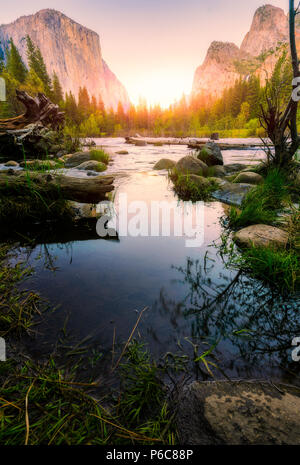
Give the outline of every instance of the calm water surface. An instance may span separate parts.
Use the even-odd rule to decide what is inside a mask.
[[[299,383],[299,367],[291,359],[291,340],[300,335],[299,312],[299,295],[289,299],[279,298],[260,283],[245,276],[237,277],[237,270],[226,268],[218,246],[223,229],[220,221],[225,214],[226,206],[218,202],[205,203],[205,225],[204,244],[199,248],[186,248],[185,237],[122,237],[117,240],[102,240],[93,234],[90,239],[76,240],[66,237],[60,242],[41,244],[19,250],[35,268],[35,273],[26,283],[26,287],[36,289],[54,305],[58,307],[57,311],[49,317],[40,337],[40,345],[37,352],[49,347],[68,317],[67,329],[81,339],[89,335],[107,352],[111,350],[114,331],[120,343],[127,339],[137,319],[137,312],[148,306],[135,336],[145,339],[155,356],[161,356],[168,352],[181,354],[193,352],[193,344],[198,346],[199,355],[217,342],[214,360],[227,376],[237,378],[252,378],[269,377]],[[190,152],[185,146],[139,147],[124,144],[124,139],[96,139],[97,145],[106,146],[113,153],[119,150],[127,150],[129,155],[115,155],[108,169],[109,173],[123,173],[116,181],[117,193],[126,193],[129,200],[163,200],[176,201],[165,172],[153,172],[153,164],[161,158],[170,158],[176,161]],[[264,157],[260,149],[223,151],[225,164],[237,162],[251,164]],[[73,169],[69,173],[80,177],[86,174]],[[221,372],[215,371],[216,377],[224,377]]]

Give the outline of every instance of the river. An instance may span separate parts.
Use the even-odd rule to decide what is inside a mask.
[[[220,238],[224,230],[222,222],[227,207],[219,202],[213,201],[204,204],[204,242],[200,247],[186,248],[186,237],[120,237],[116,240],[103,240],[95,235],[90,238],[74,238],[66,233],[63,238],[19,248],[19,256],[26,258],[36,271],[26,282],[26,288],[36,290],[51,302],[51,306],[58,306],[57,310],[49,315],[39,330],[38,346],[33,349],[36,356],[49,352],[61,329],[67,323],[68,331],[80,340],[90,335],[106,355],[111,353],[114,338],[118,344],[126,341],[137,319],[138,312],[147,307],[134,336],[146,342],[154,356],[159,357],[169,352],[179,355],[192,354],[196,345],[199,355],[216,344],[210,359],[221,369],[213,369],[216,378],[224,378],[224,373],[231,378],[271,378],[300,384],[300,379],[291,358],[292,339],[300,334],[299,313],[299,296],[286,299],[274,294],[260,282],[243,275],[236,278],[238,271],[226,266],[226,259],[220,253]],[[153,164],[161,158],[179,159],[190,152],[186,146],[137,147],[123,143],[124,139],[95,139],[96,144],[104,146],[114,153],[121,150],[129,151],[128,155],[115,155],[106,173],[122,173],[115,182],[117,194],[127,194],[128,201],[143,201],[149,206],[151,200],[178,201],[167,178],[167,173],[153,171]],[[223,152],[225,164],[238,162],[252,165],[264,156],[260,149],[230,150]],[[203,370],[191,375],[206,379],[204,364]],[[85,176],[86,174],[73,169],[69,175]]]

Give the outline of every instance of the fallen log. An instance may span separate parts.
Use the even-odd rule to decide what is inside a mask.
[[[135,145],[139,146],[146,145],[182,145],[187,146],[192,149],[202,149],[207,142],[211,142],[210,138],[201,138],[203,139],[195,138],[153,138],[147,137],[143,138],[131,137],[126,137],[126,143]],[[265,145],[258,139],[249,139],[249,141],[238,142],[238,140],[230,142],[224,142],[219,140],[215,143],[219,146],[221,150],[240,150],[249,148],[264,147]],[[266,145],[270,145],[267,142]]]
[[[28,189],[29,186],[40,191],[50,189],[57,188],[57,193],[67,200],[71,200],[82,203],[96,203],[107,199],[106,194],[114,190],[113,182],[114,176],[99,176],[91,178],[78,178],[61,175],[56,175],[44,173],[20,172],[10,172],[0,173],[0,191],[10,192],[9,191],[22,193],[22,189]]]
[[[24,114],[14,118],[4,119],[0,119],[0,132],[6,132],[6,131],[22,129],[26,126],[33,123],[39,123],[45,127],[50,126],[55,130],[64,125],[65,113],[60,110],[59,106],[51,102],[44,94],[40,93],[35,97],[32,97],[24,91],[16,90],[16,98],[25,106],[26,110]]]

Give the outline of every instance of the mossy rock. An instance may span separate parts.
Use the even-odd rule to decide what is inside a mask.
[[[222,178],[226,176],[226,171],[224,167],[225,166],[215,165],[217,166],[212,166],[208,168],[208,172],[209,176],[218,178]]]
[[[78,166],[87,161],[89,161],[91,160],[91,156],[89,152],[76,152],[70,156],[66,155],[64,158],[66,159],[66,163],[65,164],[66,168],[73,168]]]
[[[257,185],[262,183],[264,180],[264,179],[260,174],[253,172],[248,172],[244,171],[244,172],[239,173],[235,179],[232,181],[235,183],[244,183]]]
[[[79,170],[89,171],[102,172],[106,170],[107,168],[106,164],[99,162],[95,160],[91,160],[84,162],[75,168]]]
[[[156,170],[168,170],[174,168],[176,164],[173,160],[167,159],[161,159],[154,165],[153,169]]]
[[[178,161],[175,167],[175,171],[176,171],[181,174],[193,174],[201,176],[207,176],[208,172],[208,166],[202,161],[192,156],[187,156]]]
[[[203,189],[209,188],[211,184],[210,180],[202,176],[192,174],[190,175],[186,175],[181,177],[181,180],[184,182],[190,182],[195,184],[198,188]]]
[[[216,143],[212,142],[208,142],[201,150],[199,154],[197,156],[198,159],[204,162],[209,166],[224,165],[223,158],[221,151],[219,147]]]

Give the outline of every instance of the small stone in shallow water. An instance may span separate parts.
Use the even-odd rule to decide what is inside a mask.
[[[17,162],[12,160],[13,161],[10,161],[6,162],[4,166],[9,167],[18,167],[19,165]]]

